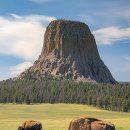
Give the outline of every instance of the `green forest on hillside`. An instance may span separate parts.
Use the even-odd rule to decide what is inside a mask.
[[[36,80],[18,80],[20,79],[14,80],[10,79],[5,81],[0,82],[0,103],[20,103],[18,104],[25,103],[29,104],[32,103],[52,103],[50,104],[57,103],[68,103],[85,104],[90,105],[109,110],[116,111],[122,111],[127,112],[130,108],[130,89],[129,84],[125,85],[118,84],[114,85],[104,84],[85,83],[81,82],[77,83],[72,81],[66,80],[61,80],[63,81],[57,80],[42,79]]]

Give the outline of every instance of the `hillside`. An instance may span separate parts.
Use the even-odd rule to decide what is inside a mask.
[[[3,103],[14,103],[12,102],[19,103],[69,103],[86,104],[90,105],[97,106],[100,108],[115,111],[123,111],[127,112],[130,108],[130,89],[129,85],[127,86],[120,84],[111,85],[109,84],[99,84],[83,82],[74,82],[71,80],[55,80],[44,78],[37,80],[32,80],[28,79],[24,80],[12,80],[12,79],[1,82],[0,83],[0,102]]]

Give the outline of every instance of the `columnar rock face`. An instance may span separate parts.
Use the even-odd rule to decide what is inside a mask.
[[[101,59],[99,55],[94,37],[91,32],[88,26],[84,23],[79,22],[75,21],[61,20],[56,20],[51,22],[47,28],[44,36],[44,40],[42,52],[37,61],[35,61],[34,65],[20,75],[20,78],[23,78],[28,75],[30,78],[34,78],[50,76],[54,78],[64,79],[65,78],[74,80],[79,81],[90,81],[104,83],[116,83],[115,79],[112,76],[110,72]]]

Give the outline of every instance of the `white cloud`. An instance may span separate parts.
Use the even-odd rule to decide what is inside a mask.
[[[56,18],[42,15],[30,15],[20,16],[15,14],[11,14],[8,16],[0,16],[0,54],[6,55],[19,57],[19,58],[23,59],[24,62],[14,66],[4,67],[0,68],[0,80],[4,80],[5,79],[14,77],[18,75],[26,69],[31,66],[33,61],[37,59],[38,55],[40,55],[43,44],[43,38],[46,27],[49,22],[55,19]]]
[[[53,0],[28,0],[36,3],[43,3],[55,1]]]
[[[21,16],[14,14],[10,14],[8,17],[0,16],[0,54],[3,54],[16,56],[21,58],[25,60],[33,61],[37,58],[41,51],[43,43],[43,37],[47,23],[55,19],[54,17],[45,16],[41,15],[33,15]]]
[[[100,44],[106,45],[113,44],[118,41],[122,40],[126,41],[124,40],[130,40],[130,28],[126,28],[112,27],[108,27],[106,28],[102,28],[95,31],[93,31],[93,33],[95,36],[97,43],[97,44],[102,45]]]
[[[16,77],[21,73],[27,69],[34,64],[31,62],[25,61],[25,62],[18,64],[14,66],[4,67],[0,67],[0,81],[3,80],[5,80],[11,78]]]
[[[104,8],[96,12],[92,12],[88,10],[85,14],[81,14],[79,15],[80,19],[88,24],[93,30],[93,34],[94,34],[96,38],[97,44],[102,45],[100,44],[107,45],[113,44],[115,43],[123,40],[125,43],[127,40],[130,41],[130,26],[129,28],[130,20],[130,9],[128,8],[123,8],[122,11],[114,11],[117,9],[113,8],[111,10],[107,8]],[[125,28],[124,26],[125,23]],[[122,25],[122,29],[121,27]],[[110,14],[112,15],[109,15]],[[98,30],[95,30],[96,29]]]
[[[34,64],[31,63],[33,62],[24,62],[15,66],[11,67],[10,67],[9,71],[10,69],[10,74],[13,76],[17,76],[18,75],[27,69]]]

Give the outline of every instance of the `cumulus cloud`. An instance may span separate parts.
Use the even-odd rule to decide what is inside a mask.
[[[36,3],[43,3],[55,1],[53,0],[28,0]]]
[[[123,8],[121,12],[120,9],[121,8],[117,8],[115,12],[115,8],[109,9],[107,8],[110,8],[109,6],[105,8],[100,10],[97,12],[90,11],[88,10],[85,14],[81,14],[79,15],[80,19],[88,24],[93,30],[93,34],[94,34],[96,38],[97,44],[101,45],[108,45],[116,43],[123,40],[123,42],[130,41],[130,26],[129,28],[130,20],[130,9],[128,8]],[[125,27],[124,25],[125,23]],[[122,25],[122,29],[121,27]],[[112,15],[109,15],[110,14]]]
[[[24,62],[17,65],[3,68],[0,68],[0,80],[3,80],[9,78],[14,77],[18,75],[32,65],[32,63],[38,56],[41,52],[41,51],[43,44],[43,38],[45,30],[46,27],[49,22],[55,19],[55,17],[46,16],[42,15],[28,15],[22,16],[14,14],[10,14],[7,16],[0,16],[0,54],[5,55],[13,56],[21,58],[23,61]]]
[[[93,31],[93,35],[94,34],[96,38],[97,44],[102,45],[107,45],[117,43],[115,42],[123,40],[125,41],[130,40],[130,28],[126,28],[112,27],[106,27],[108,28],[103,28]]]
[[[19,75],[21,73],[27,69],[31,66],[33,65],[33,63],[28,61],[24,61],[24,62],[18,64],[14,66],[3,67],[1,68],[0,66],[0,81],[15,77]]]
[[[27,69],[34,64],[31,63],[33,62],[25,62],[21,63],[15,66],[11,67],[10,68],[9,70],[11,75],[13,76],[17,76],[18,75]]]
[[[8,16],[0,16],[0,54],[3,54],[15,56],[21,58],[25,60],[32,61],[36,59],[40,53],[40,52],[42,48],[43,41],[43,37],[47,23],[55,19],[54,17],[45,16],[41,15],[34,15],[20,16],[15,14],[11,14]]]

